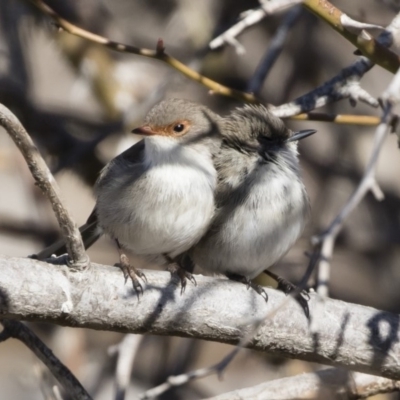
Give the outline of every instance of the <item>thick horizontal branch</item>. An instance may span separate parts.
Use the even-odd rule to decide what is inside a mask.
[[[259,295],[242,284],[216,278],[197,276],[197,288],[189,284],[183,296],[175,284],[170,282],[170,274],[166,272],[146,271],[148,282],[144,287],[144,294],[139,301],[130,285],[125,285],[119,269],[95,264],[85,272],[70,272],[67,267],[52,265],[29,259],[0,256],[0,313],[3,318],[47,322],[62,325],[125,332],[183,336],[235,344],[241,339],[254,319],[263,317],[281,303],[286,296],[276,290],[266,289],[270,299],[267,304]],[[334,300],[326,299],[324,310],[320,317],[316,334],[311,336],[308,322],[301,308],[294,300],[266,320],[249,346],[253,349],[283,356],[350,368],[354,370],[396,379],[400,379],[400,344],[398,339],[400,332],[400,319],[397,315],[367,307]],[[309,303],[312,315],[319,298],[313,294]]]

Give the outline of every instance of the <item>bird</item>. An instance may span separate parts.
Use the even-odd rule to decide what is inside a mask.
[[[281,119],[275,116],[263,105],[247,105],[234,110],[223,119],[221,126],[222,139],[220,148],[213,158],[218,177],[218,182],[214,193],[216,210],[212,223],[201,240],[190,249],[189,255],[194,264],[209,272],[223,274],[230,279],[248,284],[267,300],[268,296],[261,287],[252,283],[253,279],[264,271],[279,281],[274,273],[269,273],[268,269],[284,256],[303,232],[310,210],[310,204],[306,189],[301,179],[297,147],[298,140],[304,139],[317,131],[311,129],[294,132],[287,128]]]
[[[183,99],[170,98],[160,102],[151,109],[145,118],[142,126],[131,131],[146,137],[109,162],[101,172],[95,186],[96,205],[87,222],[81,229],[85,246],[91,245],[104,233],[115,240],[120,252],[120,264],[126,280],[130,277],[137,294],[144,294],[138,277],[146,280],[145,275],[130,262],[124,251],[127,248],[140,258],[161,265],[176,265],[183,291],[186,285],[186,278],[193,279],[190,273],[181,268],[185,259],[185,252],[194,246],[206,232],[215,212],[214,192],[217,184],[217,173],[213,163],[213,156],[220,145],[220,124],[223,119],[205,106]],[[59,242],[38,254],[35,258],[42,259],[48,258],[53,254],[62,254],[66,249]]]

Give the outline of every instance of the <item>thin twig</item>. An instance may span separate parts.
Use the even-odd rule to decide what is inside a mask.
[[[332,122],[336,124],[361,125],[364,126],[375,126],[379,124],[381,119],[377,116],[362,115],[340,114],[314,113],[309,113],[305,114],[300,114],[290,117],[291,120],[308,121]]]
[[[358,205],[370,190],[379,200],[383,200],[383,195],[377,184],[375,176],[377,162],[384,142],[390,132],[392,117],[393,117],[392,110],[394,104],[400,102],[400,70],[395,76],[387,89],[382,96],[382,103],[384,108],[381,122],[375,131],[374,143],[370,158],[367,164],[363,177],[355,191],[325,231],[312,239],[313,245],[320,246],[321,252],[321,260],[319,264],[318,274],[317,291],[324,299],[328,296],[328,287],[330,272],[330,262],[333,252],[336,239],[343,226],[345,220],[349,215]]]
[[[69,265],[75,269],[83,269],[87,267],[89,263],[89,259],[85,252],[81,236],[77,227],[68,211],[63,205],[60,190],[57,183],[32,140],[22,125],[14,114],[7,108],[0,103],[0,124],[8,133],[21,152],[29,168],[36,183],[50,202],[58,222],[67,246],[67,250],[70,258]]]
[[[261,89],[262,85],[280,54],[286,41],[286,38],[290,30],[298,20],[302,12],[302,6],[296,6],[288,12],[280,25],[271,41],[267,51],[249,82],[247,87],[247,91],[256,95],[258,94]]]
[[[50,16],[63,29],[71,34],[102,45],[119,52],[135,54],[164,62],[192,80],[196,81],[209,88],[214,93],[235,98],[242,101],[252,103],[259,103],[259,101],[254,95],[230,88],[212,80],[200,74],[187,66],[175,58],[165,53],[163,44],[161,38],[158,43],[155,50],[141,48],[113,41],[107,38],[90,32],[78,27],[64,19],[59,15],[49,6],[41,0],[29,0],[34,4],[44,13]]]
[[[119,344],[109,349],[109,354],[118,353],[118,358],[115,376],[115,400],[124,400],[130,381],[131,373],[137,352],[143,337],[142,335],[127,334]]]
[[[261,2],[261,6],[255,9],[248,10],[241,15],[242,19],[222,34],[212,40],[209,45],[210,49],[215,49],[225,44],[237,45],[236,37],[247,28],[259,22],[267,16],[282,10],[283,9],[303,2],[303,0],[274,0],[276,1]]]
[[[354,24],[350,28],[348,21],[351,20],[347,15],[337,8],[327,0],[305,0],[303,4],[305,8],[306,8],[312,12],[318,17],[322,19],[360,50],[362,54],[375,63],[395,74],[400,65],[400,60],[398,55],[391,51],[363,29],[359,31],[359,34],[354,31],[356,24]]]
[[[359,100],[364,102],[374,107],[378,107],[379,102],[359,86],[359,81],[374,65],[370,60],[365,57],[361,57],[358,61],[345,68],[334,77],[318,87],[294,100],[271,109],[273,113],[281,118],[287,118],[301,113],[305,113],[322,106],[348,97],[353,103]],[[400,28],[400,12],[379,36],[376,40],[383,46],[390,46],[393,42],[393,37],[396,36]]]
[[[73,399],[82,400],[91,400],[91,396],[86,391],[81,384],[66,366],[62,364],[52,352],[30,329],[19,321],[7,320],[2,320],[1,323],[4,326],[5,336],[11,337],[19,340],[25,344],[49,369],[64,389]]]
[[[361,59],[349,66],[345,68],[338,74],[334,77],[311,91],[290,102],[276,107],[272,107],[271,110],[275,115],[281,118],[287,118],[301,113],[308,112],[336,101],[346,98],[350,98],[355,101],[360,100],[374,107],[379,107],[378,101],[371,96],[359,86],[359,81],[365,73],[369,71],[374,64],[363,56]]]

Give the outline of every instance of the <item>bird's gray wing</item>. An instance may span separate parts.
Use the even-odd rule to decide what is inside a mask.
[[[98,240],[103,233],[102,229],[98,226],[97,221],[97,217],[94,209],[91,214],[86,223],[79,228],[84,243],[85,249],[89,248],[90,246]],[[33,257],[39,260],[42,260],[50,258],[53,255],[59,256],[66,253],[67,251],[64,239],[60,239],[37,254]]]
[[[124,168],[130,168],[134,164],[140,163],[143,160],[145,144],[143,139],[117,156],[108,163],[103,169],[100,173],[99,177],[95,185],[95,189],[96,189],[105,184],[106,184],[109,179],[112,179],[113,174],[110,172],[117,171]]]
[[[132,146],[109,162],[105,168],[102,171],[96,185],[102,184],[107,175],[107,173],[112,167],[116,163],[127,165],[139,163],[143,158],[144,146],[144,142],[142,139],[141,141]],[[102,236],[103,232],[102,228],[98,225],[98,221],[96,212],[96,208],[94,208],[86,223],[79,228],[85,248],[86,250],[90,247]],[[67,252],[64,239],[61,239],[49,246],[33,257],[37,259],[42,260],[49,258],[53,255],[59,256]]]

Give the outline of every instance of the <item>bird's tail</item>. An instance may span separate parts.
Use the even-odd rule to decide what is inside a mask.
[[[87,223],[80,227],[79,229],[82,236],[83,242],[86,250],[90,247],[102,236],[103,232],[102,228],[98,224],[97,217],[94,210],[88,219]],[[59,256],[63,254],[67,253],[65,242],[62,238],[37,254],[31,257],[40,260],[44,260],[51,257],[53,255]]]

